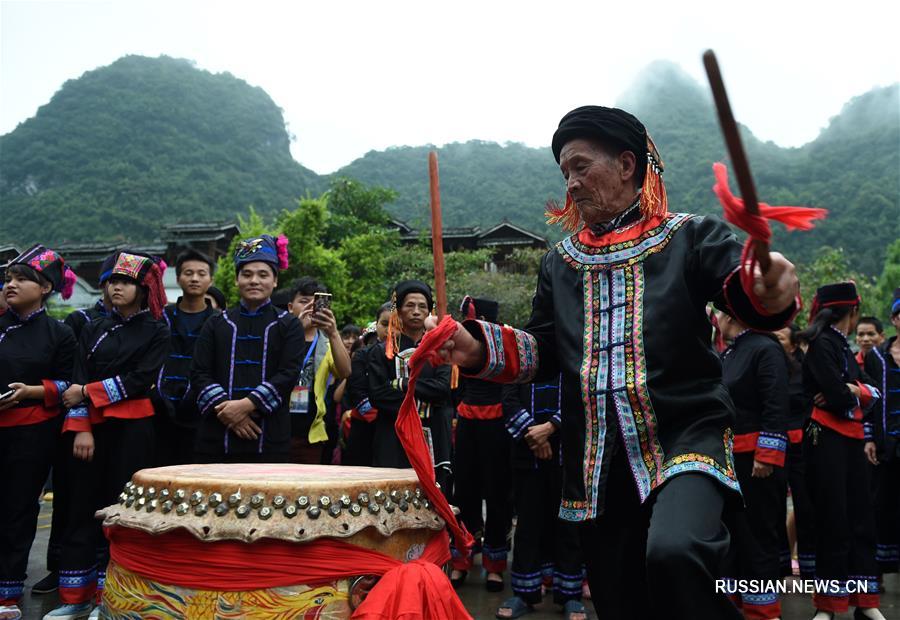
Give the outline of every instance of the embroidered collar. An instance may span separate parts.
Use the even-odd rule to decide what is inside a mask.
[[[108,316],[109,312],[103,302],[103,298],[97,300],[95,304],[95,310],[99,312],[103,316]]]
[[[255,311],[250,311],[241,299],[240,303],[240,312],[242,316],[257,316],[261,314],[265,309],[271,305],[271,299],[267,299],[264,303],[259,306]]]
[[[589,228],[594,235],[599,237],[611,231],[640,220],[642,215],[640,211],[640,193],[636,200],[627,208],[621,213],[611,220],[607,222],[598,223],[590,225]]]
[[[840,337],[847,346],[849,346],[849,342],[846,335],[841,331],[838,329],[833,326],[835,325],[829,325],[829,328],[839,335]]]
[[[113,307],[110,316],[117,320],[120,323],[125,324],[131,322],[139,317],[144,315],[149,314],[149,309],[146,308],[134,313],[127,317],[125,317],[119,312],[117,308]]]
[[[27,323],[33,320],[46,311],[46,307],[42,306],[37,310],[34,311],[23,317],[21,316],[10,306],[7,311],[15,318],[17,322],[22,324]]]

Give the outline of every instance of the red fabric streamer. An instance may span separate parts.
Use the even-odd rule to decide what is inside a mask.
[[[424,438],[424,434],[415,399],[415,383],[426,361],[436,367],[444,363],[436,351],[457,332],[458,323],[449,315],[445,315],[436,328],[427,333],[409,360],[409,382],[404,400],[398,413],[395,429],[409,461],[418,477],[424,493],[432,503],[436,511],[446,522],[448,527],[453,534],[456,547],[463,555],[467,555],[473,543],[473,538],[457,520],[448,502],[436,484],[435,474],[429,450]]]
[[[757,240],[769,245],[771,238],[770,220],[780,221],[789,230],[811,230],[814,226],[813,221],[817,219],[825,219],[828,213],[826,209],[806,207],[784,206],[773,206],[763,203],[758,204],[759,214],[752,214],[745,209],[744,201],[733,194],[728,185],[727,167],[722,163],[717,162],[712,165],[716,182],[712,189],[722,204],[725,220],[745,231],[749,236],[742,253],[740,277],[742,286],[756,311],[764,315],[770,314],[759,302],[753,292],[753,275],[759,260],[752,251],[752,242]]]
[[[323,538],[301,544],[265,539],[252,543],[237,541],[217,541],[204,543],[185,530],[179,529],[159,535],[113,525],[104,529],[110,544],[111,559],[117,564],[150,580],[195,589],[221,591],[244,591],[302,584],[325,583],[362,574],[383,575],[352,617],[365,619],[395,618],[449,620],[469,617],[439,566],[449,561],[448,539],[446,531],[435,537],[426,545],[421,558],[406,563],[372,550],[335,539]],[[404,612],[395,616],[395,610]]]

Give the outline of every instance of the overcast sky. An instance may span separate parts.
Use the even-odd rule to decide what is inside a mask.
[[[705,80],[699,55],[709,46],[717,52],[737,118],[762,139],[793,147],[812,140],[850,97],[900,80],[900,8],[892,1],[836,3],[793,1],[718,2],[638,0],[539,3],[454,0],[395,2],[285,1],[205,2],[186,0],[63,2],[0,0],[0,135],[35,114],[66,81],[127,54],[192,58],[201,69],[228,72],[266,90],[283,112],[295,139],[292,149],[295,159],[319,173],[329,173],[370,151],[394,145],[438,144],[475,139],[547,145],[560,116],[574,106],[590,103],[611,105],[649,63],[660,58],[674,61],[699,80]]]

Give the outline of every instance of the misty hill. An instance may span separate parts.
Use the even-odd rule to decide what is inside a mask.
[[[161,221],[228,219],[254,205],[265,214],[289,206],[296,197],[324,188],[325,181],[293,160],[282,113],[266,92],[228,74],[214,74],[196,69],[186,60],[129,56],[67,82],[37,114],[0,139],[0,220],[7,222],[15,215],[16,233],[11,235],[7,225],[0,228],[0,236],[23,244],[39,238],[47,242],[80,241],[120,238],[142,242],[157,237]]]
[[[874,90],[848,102],[816,140],[800,148],[783,148],[757,139],[744,127],[743,135],[761,200],[773,204],[820,206],[829,209],[831,215],[812,232],[787,234],[776,223],[776,248],[798,259],[808,258],[822,245],[846,248],[854,267],[872,275],[881,271],[886,245],[895,239],[900,228],[900,84]],[[531,148],[516,143],[502,145],[474,141],[447,145],[439,149],[442,197],[446,226],[489,225],[503,218],[556,238],[560,232],[544,227],[543,206],[547,199],[563,199],[564,184],[549,148]],[[704,88],[672,63],[658,62],[650,66],[615,104],[635,113],[648,127],[666,165],[665,177],[671,209],[705,214],[722,212],[712,192],[712,162],[728,160],[711,100]],[[393,214],[414,223],[428,222],[427,147],[397,147],[380,152],[371,152],[335,173],[392,187],[400,193]]]
[[[198,70],[185,60],[129,56],[66,83],[36,115],[0,139],[0,239],[19,243],[126,239],[140,243],[155,239],[163,222],[228,219],[252,206],[267,217],[294,204],[296,197],[325,190],[330,177],[318,176],[292,159],[282,112],[266,93],[232,76]],[[828,208],[832,216],[813,233],[776,235],[776,247],[802,260],[823,244],[847,248],[854,267],[874,275],[882,269],[884,248],[900,227],[900,84],[871,91],[850,101],[816,140],[800,148],[786,149],[743,133],[761,199],[772,204],[803,204]],[[544,225],[544,201],[563,198],[564,184],[549,149],[475,141],[447,145],[439,149],[444,220],[446,226],[493,225],[503,218],[554,238],[561,233]],[[719,213],[712,191],[712,163],[726,156],[707,90],[671,63],[653,63],[618,101],[646,123],[666,163],[665,176],[672,210]],[[392,215],[418,226],[428,222],[427,146],[403,146],[367,154],[335,173],[397,190],[400,196],[391,207]]]

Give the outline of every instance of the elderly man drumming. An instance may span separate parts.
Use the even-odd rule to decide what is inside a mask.
[[[798,284],[792,263],[774,252],[767,273],[757,273],[746,291],[739,276],[741,243],[719,218],[668,212],[660,158],[642,123],[622,109],[586,106],[566,113],[553,137],[552,150],[567,184],[567,205],[551,214],[574,231],[542,258],[531,318],[524,330],[478,321],[464,321],[440,352],[470,376],[501,382],[526,382],[563,373],[562,428],[564,480],[559,518],[581,523],[581,540],[595,607],[601,618],[740,618],[740,614],[715,587],[719,564],[730,543],[721,515],[727,502],[741,501],[731,453],[733,405],[722,382],[721,365],[711,345],[706,303],[712,302],[753,328],[772,330],[784,326],[798,310]]]

